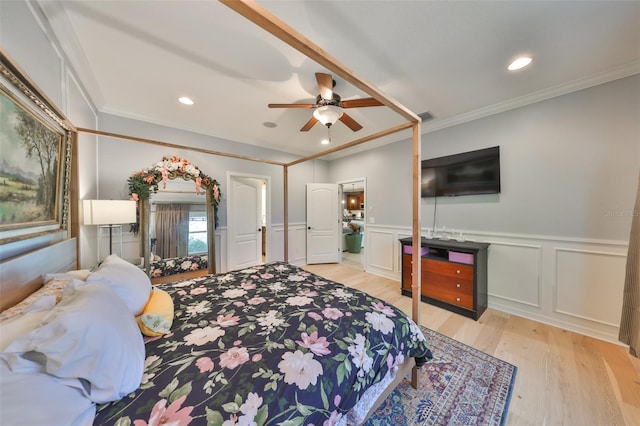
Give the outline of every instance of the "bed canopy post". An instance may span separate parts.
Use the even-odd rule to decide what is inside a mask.
[[[416,324],[420,324],[421,278],[421,227],[420,223],[421,211],[420,207],[421,205],[420,183],[421,179],[421,131],[420,133],[421,125],[419,121],[413,124],[412,165],[413,165],[412,182],[412,213],[413,217],[412,224],[412,306],[412,318]],[[412,371],[412,377],[411,381],[414,388],[418,389],[418,373],[416,367]]]
[[[287,262],[289,257],[288,254],[288,165],[284,164],[283,167],[283,199],[284,205],[283,216],[284,230],[283,234],[284,242],[283,240],[284,252],[284,261]]]
[[[208,269],[208,273],[212,274],[216,273],[216,255],[215,232],[216,227],[215,224],[215,208],[213,204],[212,196],[211,191],[207,189],[206,191],[207,217],[207,233],[208,255],[207,261]]]

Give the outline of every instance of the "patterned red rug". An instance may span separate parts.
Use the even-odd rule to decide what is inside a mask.
[[[427,328],[421,327],[430,345],[434,358],[420,369],[419,389],[412,388],[408,379],[404,380],[389,396],[367,422],[366,426],[395,425],[409,426],[426,425],[504,425],[513,388],[517,369],[515,366],[441,334]]]

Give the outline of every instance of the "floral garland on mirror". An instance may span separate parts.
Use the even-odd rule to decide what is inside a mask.
[[[187,159],[176,156],[163,157],[161,161],[157,163],[148,169],[144,169],[131,175],[127,180],[130,199],[134,201],[145,200],[149,199],[151,195],[158,192],[160,183],[166,189],[167,180],[180,177],[186,180],[193,180],[195,183],[195,192],[200,195],[203,191],[209,191],[210,196],[214,209],[215,222],[216,228],[218,225],[218,217],[217,210],[222,196],[219,183],[216,180],[202,172],[198,167],[190,163]],[[139,231],[139,213],[137,210],[137,219],[136,223],[131,225],[131,231],[136,235]]]

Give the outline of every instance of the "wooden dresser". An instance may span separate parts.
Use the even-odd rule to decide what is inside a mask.
[[[474,242],[461,242],[453,240],[427,239],[421,238],[421,297],[423,301],[468,317],[477,320],[487,308],[487,255],[488,243]],[[411,280],[412,272],[412,237],[400,239],[402,258],[402,295],[412,296]]]

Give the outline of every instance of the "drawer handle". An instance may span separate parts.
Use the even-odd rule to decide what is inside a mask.
[[[456,269],[456,273],[459,274],[462,272],[458,269],[457,271]]]
[[[461,284],[460,283],[456,283],[456,287],[459,288],[461,287]]]
[[[460,296],[459,298],[458,296],[456,299],[457,302],[460,302],[461,300]]]

